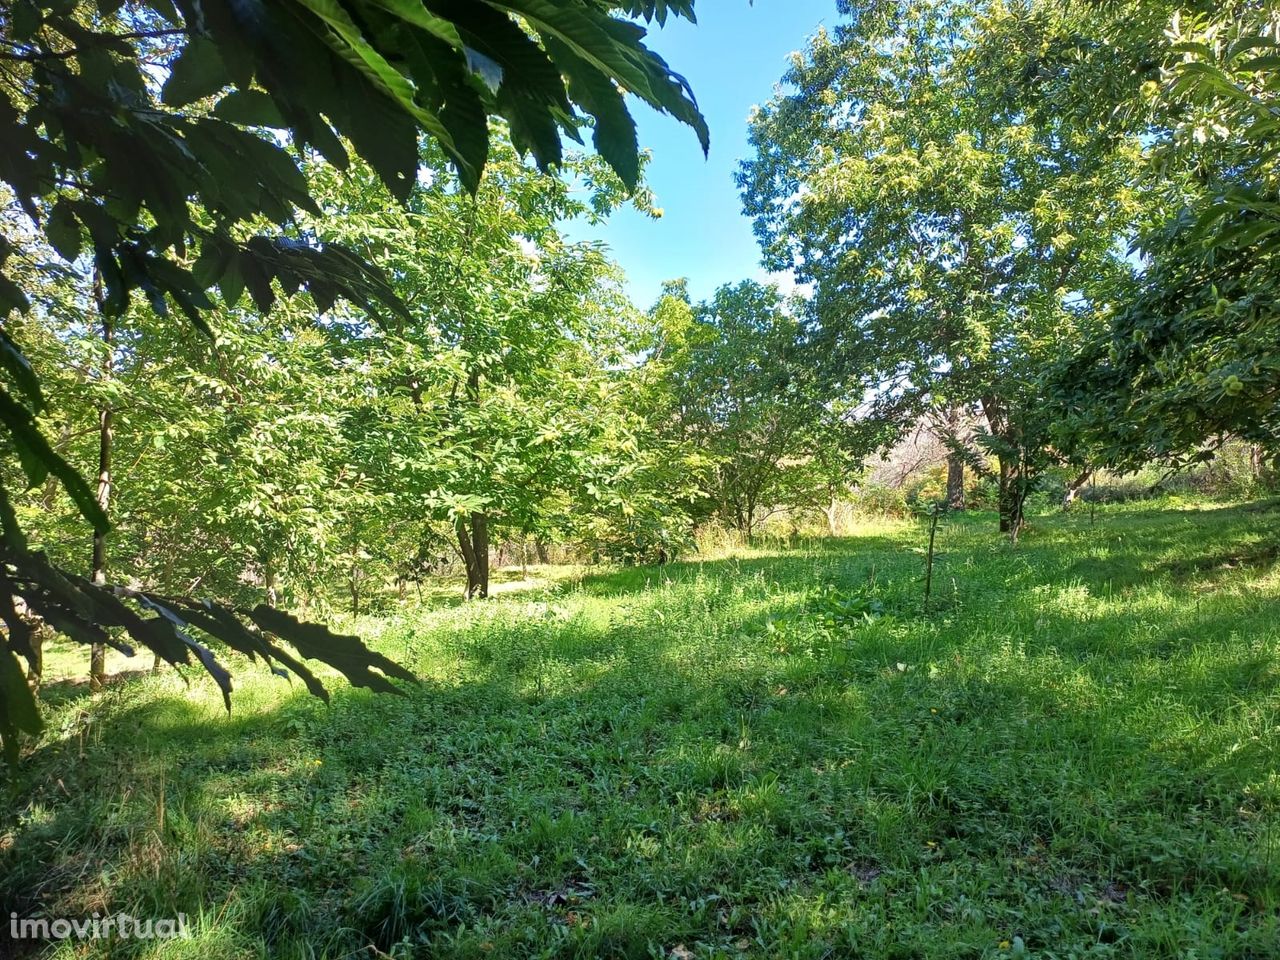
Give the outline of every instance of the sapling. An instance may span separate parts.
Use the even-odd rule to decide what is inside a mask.
[[[931,593],[937,527],[939,523],[946,513],[948,508],[946,501],[935,501],[924,507],[919,508],[920,515],[928,520],[929,526],[929,539],[927,552],[926,573],[924,595],[924,610],[928,611]]]

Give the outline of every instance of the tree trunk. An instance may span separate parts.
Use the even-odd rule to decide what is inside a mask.
[[[480,598],[487,598],[489,594],[489,538],[486,513],[474,512],[472,516],[472,538],[477,570],[476,587],[476,595]]]
[[[109,404],[104,402],[99,411],[99,474],[96,499],[104,514],[108,512],[112,488],[111,475],[111,457],[113,433],[113,412]],[[102,323],[102,334],[105,350],[103,369],[104,379],[110,379],[113,367],[113,328],[110,319],[102,313],[102,283],[100,275],[95,278],[95,291]],[[106,532],[95,531],[93,538],[91,580],[96,585],[105,586],[106,544]],[[90,654],[90,691],[101,691],[105,681],[105,645],[92,643]]]
[[[954,511],[963,511],[965,507],[964,486],[964,460],[954,451],[949,454],[947,461],[947,477],[946,500],[948,509]]]
[[[455,530],[467,575],[466,600],[488,598],[489,586],[489,541],[486,515],[481,512],[472,512],[469,521],[461,517],[455,518]]]
[[[43,667],[44,628],[42,624],[31,632],[30,644],[33,655],[28,667],[27,680],[30,687],[34,690],[38,690],[41,682]]]
[[[535,542],[535,550],[537,558],[539,564],[545,565],[549,564],[549,555],[546,543],[538,538]]]
[[[837,527],[837,518],[839,503],[834,497],[829,506],[822,509],[827,521],[829,536],[833,538],[837,536],[838,532]]]
[[[1008,451],[996,454],[999,466],[998,488],[999,528],[1002,533],[1009,533],[1015,544],[1023,523],[1023,513],[1026,496],[1025,463],[1020,456],[1015,459]],[[1001,439],[1006,448],[1017,450],[1021,448],[1018,433],[1011,422],[1012,418],[1002,401],[992,395],[983,398],[982,405],[992,436]]]
[[[1009,534],[1015,543],[1024,523],[1024,513],[1026,496],[1020,464],[1009,464],[1006,459],[1000,457],[999,497],[1000,531]]]
[[[998,492],[999,528],[1002,533],[1013,533],[1021,525],[1021,507],[1018,494],[1017,471],[1004,457],[999,457],[999,485]]]
[[[276,575],[273,566],[268,562],[264,566],[263,578],[267,604],[274,607],[278,604],[278,594],[276,582]]]
[[[1075,503],[1084,487],[1089,481],[1093,474],[1093,468],[1085,468],[1074,480],[1068,483],[1064,494],[1062,506],[1063,510],[1068,510]]]

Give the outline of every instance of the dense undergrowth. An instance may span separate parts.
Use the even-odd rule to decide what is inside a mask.
[[[248,664],[238,664],[235,713],[227,718],[212,684],[141,674],[92,699],[75,683],[48,685],[49,731],[7,782],[11,818],[0,835],[0,909],[6,916],[189,915],[194,935],[185,941],[113,941],[110,956],[235,957],[1190,957],[1273,958],[1280,952],[1280,592],[1278,503],[1230,507],[1167,504],[1038,517],[1016,549],[994,535],[990,515],[957,518],[943,526],[931,609],[921,606],[921,528],[910,520],[869,523],[854,537],[664,566],[588,573],[541,568],[542,585],[482,603],[411,609],[354,624],[382,650],[417,670],[424,682],[402,699],[343,689],[327,707]],[[49,944],[32,952],[58,957],[109,952],[102,942]]]

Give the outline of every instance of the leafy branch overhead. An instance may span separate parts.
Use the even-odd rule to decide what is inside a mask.
[[[289,642],[306,659],[316,659],[340,671],[352,684],[387,693],[399,693],[388,677],[413,682],[413,674],[367,647],[357,637],[336,635],[321,625],[305,623],[263,604],[245,612],[207,601],[162,597],[123,588],[108,589],[56,567],[39,551],[5,549],[0,580],[0,617],[8,631],[8,644],[0,644],[0,743],[8,760],[17,759],[16,731],[35,734],[42,730],[39,712],[15,654],[31,662],[36,655],[31,642],[31,627],[16,608],[13,598],[20,597],[28,610],[69,638],[88,644],[102,643],[132,657],[135,649],[112,634],[114,627],[176,668],[197,661],[219,686],[228,711],[231,707],[232,677],[210,648],[196,637],[203,634],[252,659],[261,659],[278,677],[298,676],[312,694],[327,701],[330,695],[320,681],[300,660],[274,642],[275,637]],[[154,616],[144,616],[123,601],[127,598]]]
[[[252,267],[220,255],[199,279],[147,261],[162,250],[182,255],[187,244],[225,241],[229,227],[263,218],[283,227],[297,208],[315,211],[295,159],[265,129],[287,130],[295,146],[313,149],[341,169],[349,163],[346,142],[368,161],[396,196],[406,197],[416,181],[420,129],[438,139],[466,187],[474,192],[488,158],[490,115],[506,119],[515,145],[545,168],[561,161],[561,133],[578,140],[584,113],[592,118],[596,148],[631,189],[639,173],[635,128],[623,98],[623,89],[695,127],[705,149],[708,133],[685,81],[643,45],[644,28],[612,15],[611,4],[541,0],[484,3],[396,0],[308,0],[246,4],[205,0],[99,3],[97,13],[81,5],[20,0],[0,26],[0,60],[5,64],[0,110],[5,147],[0,173],[58,250],[74,260],[85,233],[108,286],[109,305],[118,310],[130,288],[170,296],[186,311],[203,305],[201,290],[230,271],[250,287],[263,280]],[[348,263],[329,262],[362,302],[375,295],[392,302],[389,291]],[[315,280],[276,262],[262,272],[289,284]],[[666,4],[641,11],[665,15]],[[21,305],[20,291],[6,305]]]

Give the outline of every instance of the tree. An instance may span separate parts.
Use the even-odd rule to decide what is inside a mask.
[[[1274,144],[1280,108],[1280,71],[1277,66],[1280,14],[1268,4],[1230,4],[1215,12],[1171,18],[1159,60],[1164,71],[1139,94],[1160,116],[1148,177],[1188,185],[1168,198],[1171,215],[1144,236],[1138,246],[1147,266],[1135,295],[1118,306],[1105,328],[1067,355],[1047,387],[1064,407],[1061,443],[1097,448],[1100,460],[1114,467],[1132,468],[1154,458],[1179,465],[1209,457],[1228,436],[1242,437],[1273,456],[1280,452],[1280,285],[1280,182],[1274,165]]]
[[[488,153],[488,115],[507,118],[515,145],[549,167],[561,158],[560,133],[576,136],[583,121],[574,106],[593,119],[594,144],[626,184],[635,184],[639,166],[633,127],[617,84],[693,126],[706,146],[706,129],[685,83],[642,44],[644,30],[614,13],[692,16],[692,0],[660,4],[526,0],[398,6],[370,0],[244,4],[221,0],[80,3],[20,0],[0,14],[0,173],[22,210],[68,263],[90,264],[102,279],[104,316],[120,317],[139,290],[159,315],[173,306],[200,327],[214,286],[233,305],[247,288],[256,307],[266,312],[284,294],[305,289],[322,313],[342,297],[371,312],[405,313],[403,305],[377,270],[345,248],[319,243],[295,230],[298,210],[319,213],[296,159],[271,129],[287,131],[296,150],[312,149],[341,168],[349,160],[347,141],[399,198],[407,197],[417,182],[419,132],[425,131],[442,147],[468,189],[476,188]],[[37,731],[40,718],[12,653],[32,656],[28,628],[9,599],[17,595],[57,628],[86,643],[112,641],[106,627],[117,627],[170,661],[185,662],[193,653],[229,694],[230,678],[188,628],[196,627],[239,649],[272,658],[314,680],[292,657],[245,627],[230,609],[144,595],[132,598],[158,616],[142,617],[114,592],[58,566],[29,546],[7,491],[0,489],[6,639],[0,653],[0,739],[12,755],[17,731]],[[46,400],[19,343],[6,329],[0,343],[6,386],[0,390],[0,422],[30,485],[55,477],[96,531],[105,532],[108,520],[87,484],[42,434],[35,419]],[[409,675],[351,638],[338,638],[262,605],[246,614],[259,629],[289,637],[300,651],[335,665],[357,683],[393,689],[370,665],[396,676]],[[0,235],[0,316],[30,307],[27,285],[13,278],[43,271],[42,262],[11,241]]]
[[[792,270],[798,281],[813,285],[814,337],[833,359],[832,376],[852,399],[871,392],[872,417],[903,429],[928,410],[977,405],[987,426],[976,439],[999,461],[1002,529],[1016,531],[1036,473],[1052,455],[1039,407],[1040,376],[1046,364],[1101,320],[1103,308],[1132,275],[1122,240],[1148,215],[1148,199],[1133,185],[1144,154],[1140,134],[1132,125],[1082,120],[1081,69],[1064,75],[1063,64],[1105,62],[1106,45],[1073,5],[933,1],[840,6],[852,19],[832,35],[820,30],[786,76],[788,87],[751,120],[755,157],[743,165],[739,180],[770,270]]]
[[[707,483],[707,506],[750,540],[762,515],[784,506],[812,506],[830,495],[834,475],[852,471],[839,454],[848,449],[839,413],[818,390],[805,359],[797,303],[787,304],[776,287],[748,281],[719,288],[709,302],[690,304],[683,284],[671,284],[653,311],[663,327],[660,351],[671,391],[672,428],[681,439],[698,447],[713,465]]]
[[[379,428],[399,435],[392,455],[368,468],[403,507],[402,525],[448,524],[467,575],[467,598],[487,597],[490,545],[499,535],[540,536],[574,530],[566,515],[612,496],[599,473],[610,462],[618,466],[639,454],[603,443],[623,415],[610,396],[611,370],[630,349],[619,329],[630,306],[618,291],[618,271],[595,245],[568,243],[558,225],[576,216],[601,218],[626,198],[643,210],[651,210],[647,190],[631,192],[594,157],[566,157],[563,173],[590,190],[572,189],[568,179],[547,176],[523,163],[510,146],[498,140],[475,196],[460,190],[438,154],[424,158],[431,177],[400,207],[390,204],[367,171],[346,186],[336,181],[325,183],[325,216],[314,225],[319,235],[351,243],[364,237],[373,257],[391,277],[409,317],[392,327],[364,331],[375,381],[387,398]]]

